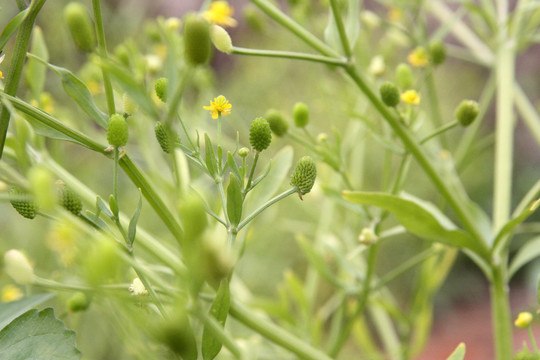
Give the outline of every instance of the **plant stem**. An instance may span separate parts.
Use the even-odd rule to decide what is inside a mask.
[[[349,43],[341,15],[339,11],[338,5],[336,0],[330,0],[330,4],[333,16],[336,23],[337,28],[342,46],[345,54],[347,58],[351,58],[352,54],[351,48]]]
[[[92,4],[95,23],[95,27],[97,38],[98,45],[98,49],[100,56],[106,59],[108,58],[108,54],[107,50],[104,30],[102,17],[101,10],[100,0],[92,0]],[[102,68],[102,74],[103,78],[108,111],[110,116],[116,112],[114,99],[114,95],[112,85],[108,74],[105,69]]]
[[[282,58],[300,60],[308,61],[327,64],[329,65],[344,66],[347,64],[346,60],[339,58],[324,56],[303,53],[287,51],[265,50],[255,49],[251,49],[239,47],[233,47],[232,54],[254,56],[276,58]]]
[[[508,285],[502,269],[506,264],[492,267],[492,276],[490,288],[491,292],[493,326],[495,347],[497,360],[507,360],[512,358],[513,346],[512,330],[510,309],[508,297]]]
[[[537,354],[539,354],[539,350],[531,328],[530,323],[529,326],[527,328],[528,333],[531,344],[533,348],[533,351]]]
[[[443,120],[441,114],[440,108],[439,99],[433,73],[434,73],[434,68],[432,67],[427,74],[426,79],[428,90],[428,94],[432,119],[435,127],[439,128],[443,127]],[[441,142],[444,148],[448,147],[447,141],[443,130],[441,137]],[[423,140],[422,144],[426,140]]]
[[[114,147],[114,160],[113,181],[113,196],[115,201],[118,207],[118,176],[119,156],[119,151],[118,147]],[[119,214],[115,214],[116,217]]]
[[[260,153],[258,152],[257,152],[254,158],[254,159],[250,172],[246,187],[244,191],[244,193],[248,193],[246,192],[250,189],[256,166],[259,158]]]
[[[20,26],[18,31],[12,58],[3,92],[8,95],[16,96],[28,48],[31,35],[36,17],[47,0],[34,0],[31,4],[26,17]],[[0,159],[2,158],[3,150],[5,143],[10,117],[10,112],[4,106],[0,105]]]
[[[448,123],[437,129],[432,133],[428,135],[419,142],[422,145],[434,137],[440,134],[442,134],[448,130],[453,128],[459,125],[459,121],[455,120],[453,121]]]
[[[282,193],[271,199],[257,209],[255,210],[238,225],[237,230],[239,231],[244,227],[258,215],[262,212],[267,208],[277,202],[285,198],[290,195],[298,192],[298,188],[294,187]]]

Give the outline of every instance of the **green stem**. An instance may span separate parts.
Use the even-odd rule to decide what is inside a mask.
[[[327,64],[329,65],[344,66],[347,64],[346,60],[338,58],[332,57],[309,54],[296,52],[286,51],[264,50],[256,49],[252,49],[237,47],[233,47],[232,54],[254,56],[276,58],[282,58],[300,60],[308,61]]]
[[[313,347],[301,339],[283,329],[258,315],[245,308],[236,302],[232,302],[229,312],[235,319],[278,345],[292,352],[302,359],[307,360],[332,360],[331,358],[319,350]]]
[[[95,28],[97,36],[98,48],[101,57],[107,60],[108,55],[102,18],[100,0],[92,0],[92,4],[95,23]],[[103,78],[108,111],[110,116],[116,112],[114,99],[114,95],[112,85],[108,74],[105,69],[102,69],[102,74]]]
[[[443,121],[440,109],[439,98],[437,94],[437,90],[433,73],[435,68],[433,68],[427,73],[426,80],[428,89],[428,93],[431,115],[435,127],[439,128],[443,127]],[[444,148],[449,147],[446,140],[446,136],[442,132],[441,138],[441,142]]]
[[[513,347],[513,343],[510,307],[508,297],[508,284],[504,276],[502,269],[503,266],[492,267],[492,276],[490,288],[491,290],[492,314],[495,347],[497,360],[507,360],[512,358]]]
[[[527,327],[527,329],[531,344],[533,348],[533,351],[537,354],[539,354],[539,350],[533,333],[530,324]]]
[[[347,58],[350,58],[352,55],[351,47],[350,46],[345,29],[342,18],[339,11],[338,5],[336,0],[330,0],[330,4],[332,12],[337,28],[341,43],[345,54]]]
[[[266,202],[266,203],[262,205],[251,214],[247,217],[238,225],[237,230],[239,231],[244,227],[258,215],[262,212],[267,208],[277,202],[285,198],[290,195],[298,192],[298,188],[294,187],[280,194]]]
[[[449,123],[448,123],[437,129],[432,133],[428,135],[419,142],[421,146],[422,145],[426,143],[426,142],[440,134],[442,134],[448,130],[453,128],[459,125],[459,121],[455,120]]]
[[[167,318],[169,316],[168,315],[163,305],[159,299],[157,295],[157,294],[144,274],[138,268],[138,267],[133,266],[133,268],[139,279],[140,279],[151,298],[158,309],[163,318]],[[131,253],[131,255],[133,259],[134,262],[135,260],[135,256],[134,258],[133,253]]]
[[[528,128],[530,133],[535,139],[538,145],[540,146],[540,117],[537,111],[531,103],[527,96],[524,92],[522,88],[516,83],[515,87],[514,100],[516,108],[521,116],[523,122]]]
[[[117,206],[118,206],[118,175],[119,155],[119,149],[116,147],[114,147],[114,160],[113,181],[113,196]],[[119,214],[115,214],[116,217]]]
[[[17,36],[11,62],[5,84],[3,92],[8,95],[15,96],[17,92],[29,45],[29,43],[36,17],[47,0],[34,0],[31,4],[26,17],[20,26]],[[5,143],[10,117],[10,112],[4,106],[0,105],[0,159],[2,158],[3,150]]]
[[[260,153],[258,152],[257,152],[254,159],[250,172],[246,187],[244,190],[244,194],[248,192],[251,186],[252,181],[257,163],[259,158]]]
[[[227,212],[227,202],[223,185],[223,180],[220,176],[219,180],[216,180],[216,184],[218,188],[219,193],[223,211],[225,218],[226,223],[226,227],[229,228],[231,223]]]

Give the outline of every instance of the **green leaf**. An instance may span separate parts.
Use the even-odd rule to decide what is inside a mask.
[[[107,215],[108,217],[113,218],[114,215],[113,214],[109,207],[104,201],[101,197],[97,196],[96,199],[96,207],[101,211]]]
[[[26,66],[25,73],[28,85],[32,91],[33,98],[38,102],[44,87],[46,76],[46,66],[42,63],[34,58],[30,58]],[[32,38],[31,53],[46,61],[49,61],[49,53],[43,35],[42,30],[36,26],[33,31]]]
[[[429,203],[413,197],[409,195],[396,196],[384,193],[358,192],[351,192],[345,191],[343,194],[344,199],[354,203],[360,204],[377,206],[394,214],[400,223],[411,233],[430,241],[436,241],[444,244],[461,248],[467,248],[476,253],[487,256],[487,249],[475,240],[472,236],[458,228],[442,213],[436,207]]]
[[[237,226],[240,222],[242,215],[243,199],[241,186],[239,180],[235,176],[231,176],[230,179],[229,185],[227,188],[227,213],[230,221],[233,226]]]
[[[230,295],[229,284],[227,280],[223,280],[221,283],[209,312],[223,327],[225,324],[230,306]],[[203,331],[201,350],[204,360],[211,360],[216,357],[222,348],[222,344],[211,332],[206,326]]]
[[[73,360],[82,358],[80,352],[75,346],[75,332],[66,329],[63,323],[55,317],[52,308],[48,308],[42,311],[30,310],[17,318],[0,331],[0,358],[4,359],[17,360],[40,359],[47,360],[52,359]]]
[[[137,225],[142,205],[142,196],[140,188],[139,190],[139,201],[136,209],[129,223],[128,230],[128,236],[129,244],[132,246],[134,242],[136,234]]]
[[[227,166],[230,170],[236,177],[239,181],[243,179],[242,178],[240,174],[239,169],[235,160],[231,152],[228,152],[227,155]]]
[[[28,12],[28,8],[18,13],[12,20],[11,19],[5,27],[0,35],[0,52],[4,48],[6,44],[24,20]]]
[[[117,202],[114,196],[114,195],[111,194],[109,197],[109,206],[112,212],[116,218],[118,218],[119,210]]]
[[[509,277],[511,278],[518,270],[531,261],[537,258],[540,254],[540,236],[533,238],[523,245],[517,252],[512,259],[509,268]]]
[[[448,360],[463,360],[465,356],[465,352],[466,350],[465,345],[464,343],[460,343],[454,351],[447,359]]]
[[[15,301],[3,303],[0,304],[0,330],[2,329],[12,321],[27,311],[39,305],[55,296],[54,294],[39,294],[22,298],[22,299]]]
[[[540,198],[534,202],[528,207],[526,208],[519,214],[506,223],[503,227],[499,232],[495,238],[493,248],[495,248],[509,235],[515,230],[515,228],[525,221],[531,214],[535,212],[540,205]]]
[[[108,120],[109,116],[100,110],[95,103],[89,90],[85,84],[70,71],[64,68],[53,65],[33,54],[28,54],[30,58],[39,61],[47,66],[59,76],[65,91],[73,100],[75,100],[82,110],[93,120],[103,128],[107,127]]]
[[[212,143],[207,133],[205,133],[205,159],[208,171],[212,177],[216,177],[217,173],[217,162],[215,154]]]
[[[348,0],[348,6],[347,17],[345,21],[346,32],[351,49],[353,49],[357,41],[360,29],[360,23],[358,15],[360,11],[359,9],[360,1],[358,0]]]

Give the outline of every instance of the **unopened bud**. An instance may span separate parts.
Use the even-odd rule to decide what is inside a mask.
[[[398,105],[400,101],[400,94],[399,90],[396,85],[390,82],[386,82],[382,84],[380,88],[380,92],[381,98],[385,105],[389,106],[390,107],[394,107]]]
[[[210,57],[211,53],[210,24],[202,15],[190,14],[185,17],[184,33],[185,56],[187,61],[193,65],[201,65],[207,63]]]
[[[296,126],[302,128],[308,125],[309,121],[309,109],[307,105],[303,103],[299,102],[300,103],[296,103],[293,109],[293,119]]]
[[[90,51],[94,49],[96,42],[93,24],[88,11],[85,6],[78,2],[71,2],[65,7],[63,12],[64,20],[68,27],[73,40],[77,48],[83,51]]]
[[[25,255],[18,250],[13,249],[8,251],[4,254],[4,268],[6,273],[16,282],[23,285],[30,284],[33,282],[34,271],[28,260]]]
[[[220,51],[228,54],[232,52],[233,47],[231,38],[227,31],[223,27],[214,24],[211,28],[210,35],[212,42],[216,48]]]
[[[370,245],[374,243],[378,240],[378,237],[373,230],[374,229],[368,228],[363,228],[358,238],[359,242],[365,245]]]
[[[463,100],[460,104],[456,109],[455,114],[456,119],[460,122],[461,125],[465,127],[470,125],[477,117],[479,113],[479,106],[477,102],[472,100]]]
[[[126,145],[128,140],[128,127],[127,123],[125,119],[122,115],[118,114],[113,114],[109,120],[107,128],[107,139],[110,145],[117,147],[121,147]]]

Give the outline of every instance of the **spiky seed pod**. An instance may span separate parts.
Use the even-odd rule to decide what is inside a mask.
[[[446,59],[446,48],[443,42],[439,41],[436,41],[429,44],[428,52],[429,54],[430,60],[433,65],[439,65],[443,63]]]
[[[253,148],[258,152],[265,150],[270,145],[272,136],[270,126],[267,120],[263,118],[256,118],[252,123],[250,129],[250,143]]]
[[[291,179],[290,184],[298,189],[299,195],[304,195],[310,192],[314,184],[317,175],[317,171],[315,161],[309,156],[304,156],[296,163]]]
[[[94,27],[88,11],[85,6],[78,2],[71,2],[65,7],[63,12],[64,20],[68,27],[74,42],[78,49],[85,51],[90,51],[94,49],[96,44],[96,40],[94,31]]]
[[[411,67],[403,62],[396,67],[396,74],[395,74],[397,85],[402,89],[407,89],[411,87],[414,83],[414,78]]]
[[[18,213],[24,217],[29,219],[33,219],[36,217],[38,209],[37,205],[34,202],[29,194],[18,188],[12,188],[7,192],[10,198],[10,202],[13,207]]]
[[[64,184],[60,182],[59,185],[59,197],[60,203],[64,208],[72,213],[76,216],[79,215],[83,207],[81,199],[69,188]]]
[[[461,125],[465,127],[468,126],[475,120],[479,113],[479,106],[477,102],[472,100],[463,100],[460,104],[456,109],[455,114],[456,119],[460,122]]]
[[[128,135],[128,127],[127,123],[125,119],[122,115],[118,114],[113,114],[110,118],[108,123],[107,130],[107,139],[110,145],[117,147],[121,147],[127,145]]]
[[[123,105],[124,113],[131,116],[132,115],[137,112],[137,111],[139,107],[138,103],[134,101],[134,100],[128,93],[124,93],[123,96],[122,101],[123,99]]]
[[[270,109],[266,112],[265,117],[269,124],[272,131],[276,136],[281,137],[287,133],[288,129],[288,124],[283,115],[278,111],[274,109]]]
[[[69,311],[73,313],[82,311],[86,310],[89,306],[90,305],[90,301],[86,295],[82,292],[77,292],[71,296],[67,301],[66,304]]]
[[[156,138],[160,146],[165,153],[171,153],[176,145],[180,143],[180,139],[178,134],[171,129],[172,134],[168,132],[166,127],[164,126],[162,122],[157,122],[154,128]]]
[[[183,35],[184,33],[185,56],[187,62],[193,65],[202,65],[208,62],[211,54],[210,24],[203,16],[195,14],[190,14],[185,17],[184,30]]]
[[[168,94],[168,79],[166,78],[160,78],[155,82],[154,87],[156,94],[161,101],[165,103],[167,102]]]
[[[390,107],[394,107],[398,105],[400,101],[400,92],[396,85],[390,82],[386,82],[381,85],[380,89],[380,93],[382,101],[388,106]]]
[[[293,109],[293,118],[294,122],[297,127],[302,128],[308,125],[309,121],[309,109],[307,105],[303,103],[299,102],[297,103],[296,103]]]

